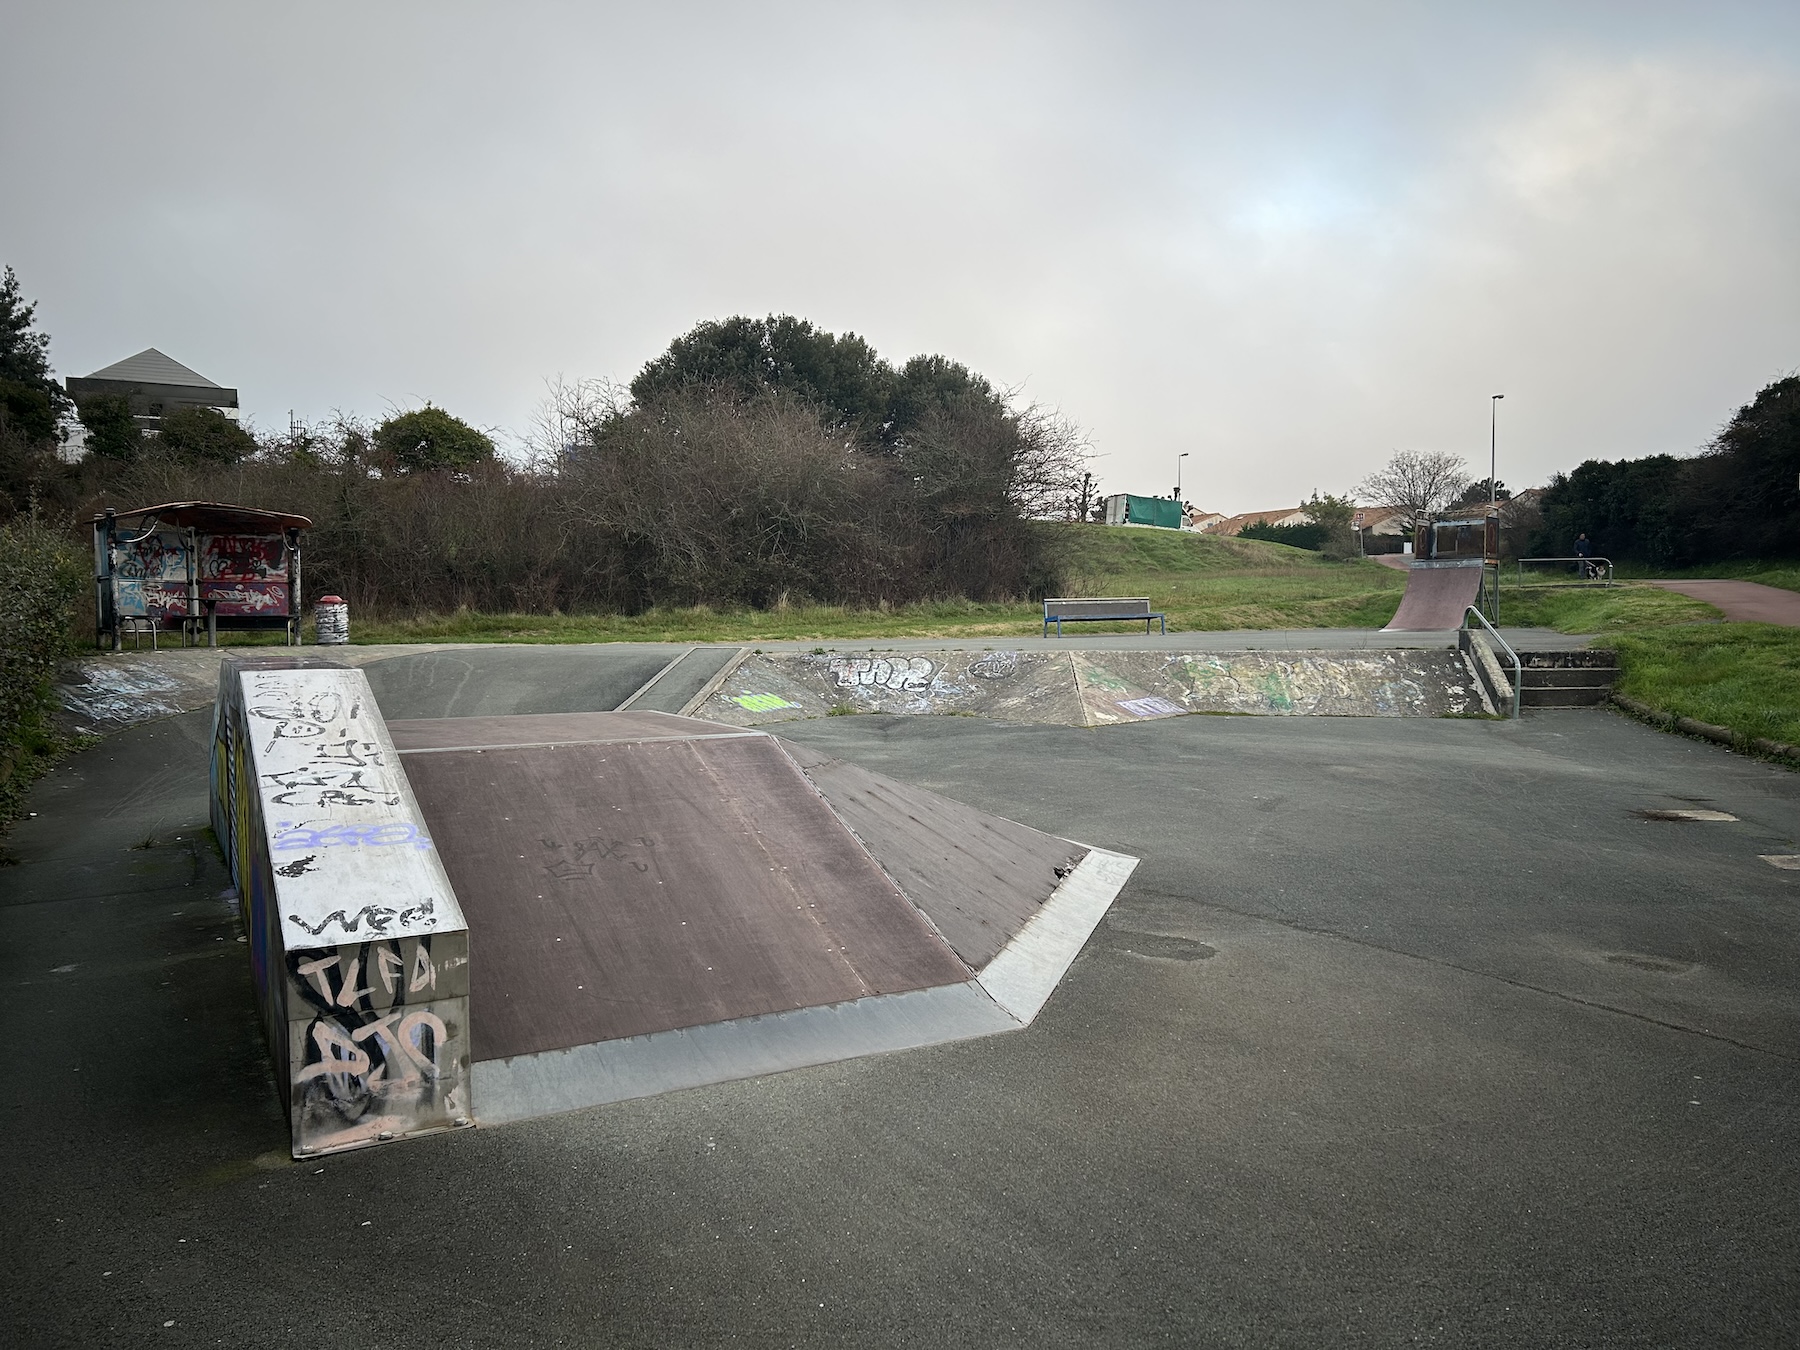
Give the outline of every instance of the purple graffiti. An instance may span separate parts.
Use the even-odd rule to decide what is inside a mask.
[[[353,825],[337,824],[315,827],[278,821],[271,847],[278,852],[348,846],[391,847],[409,845],[421,849],[431,848],[432,842],[416,825],[406,822],[392,822],[375,825]]]

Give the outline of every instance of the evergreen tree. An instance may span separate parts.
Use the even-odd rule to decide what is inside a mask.
[[[439,470],[466,470],[493,458],[496,446],[490,437],[444,410],[428,404],[423,408],[391,417],[376,427],[373,438],[374,448],[404,472]]]
[[[67,405],[66,396],[50,372],[48,335],[33,330],[36,303],[24,301],[15,272],[9,265],[0,279],[0,404],[12,425],[32,441],[53,438],[59,417]]]

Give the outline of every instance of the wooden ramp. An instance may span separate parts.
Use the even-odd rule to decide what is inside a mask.
[[[1484,561],[1477,559],[1415,559],[1409,571],[1406,588],[1400,606],[1393,619],[1382,631],[1387,632],[1447,631],[1460,628],[1468,607],[1478,601],[1484,574]]]
[[[398,721],[388,727],[469,925],[472,1088],[477,1120],[495,1122],[826,1061],[1014,1029],[1030,1021],[1127,879],[1137,860],[1065,841],[802,749],[768,734],[655,712],[628,712]]]

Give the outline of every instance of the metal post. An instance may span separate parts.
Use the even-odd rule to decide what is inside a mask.
[[[288,547],[288,572],[290,604],[289,617],[289,645],[300,646],[302,621],[300,537],[298,529],[290,527],[285,533]]]
[[[1490,404],[1491,414],[1490,443],[1490,506],[1497,504],[1497,402],[1504,398],[1504,394],[1496,394],[1491,396]]]
[[[185,611],[182,626],[182,646],[187,647],[191,636],[197,644],[198,632],[199,586],[199,549],[197,528],[189,527],[185,536],[186,563],[187,567]]]

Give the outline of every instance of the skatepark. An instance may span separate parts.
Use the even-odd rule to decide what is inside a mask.
[[[482,1118],[482,1002],[475,998],[474,1125],[297,1161],[229,870],[207,838],[212,712],[203,653],[164,653],[165,714],[122,723],[38,785],[4,881],[9,1173],[16,1319],[30,1344],[352,1344],[374,1333],[403,1344],[1626,1344],[1782,1344],[1792,1339],[1796,1164],[1800,789],[1793,773],[1600,710],[1528,710],[1523,718],[1391,714],[1092,717],[1092,697],[1053,722],[863,708],[949,682],[1005,649],[938,643],[839,651],[629,647],[352,650],[474,924],[470,865],[509,839],[444,813],[469,798],[469,771],[539,718],[558,724],[484,802],[524,802],[551,742],[596,760],[621,753],[587,718],[629,703],[640,757],[756,752],[796,784],[830,767],[1036,838],[1139,861],[1035,1012],[1001,1034],[953,1034],[759,1063],[734,1041],[726,1070],[655,1082],[670,1061],[649,1060],[639,1087]],[[1155,669],[1206,667],[1294,679],[1294,634],[1071,638],[1051,648],[1074,696],[1123,671],[1135,702]],[[492,1045],[527,1057],[656,1032],[625,1002],[541,1044],[491,1019]],[[1314,674],[1345,657],[1444,661],[1454,637],[1312,633]],[[752,728],[690,712],[673,741],[644,732],[694,703],[781,693],[780,678],[820,705]],[[542,1004],[558,976],[514,969],[477,928],[467,971]],[[937,981],[963,988],[983,957],[953,940]],[[702,1017],[767,1016],[723,990]],[[1039,904],[1071,858],[1040,852]]]

